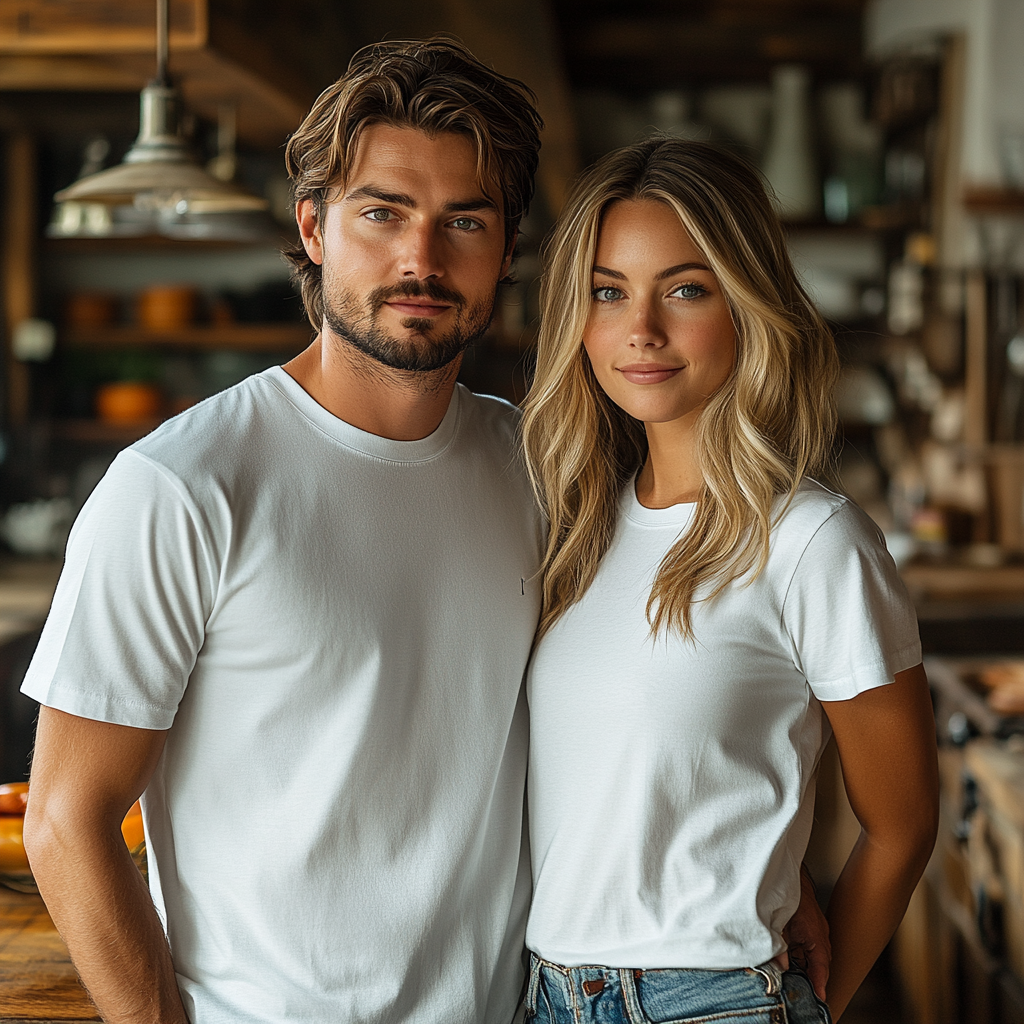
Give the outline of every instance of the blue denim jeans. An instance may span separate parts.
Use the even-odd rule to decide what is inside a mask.
[[[703,1022],[741,1022],[745,1024],[832,1024],[827,1007],[817,999],[805,974],[795,969],[783,972],[772,962],[753,968],[728,970],[670,969],[633,970],[593,966],[569,968],[550,963],[531,954],[531,967],[526,996],[525,1024],[692,1024]]]

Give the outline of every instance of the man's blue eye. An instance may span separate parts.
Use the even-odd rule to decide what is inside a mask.
[[[377,209],[369,212],[369,218],[378,222],[385,222],[391,218],[391,211],[384,209]]]
[[[477,222],[471,218],[463,217],[453,221],[453,225],[460,230],[473,230],[479,226]]]

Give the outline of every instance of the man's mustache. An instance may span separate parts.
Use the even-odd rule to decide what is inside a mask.
[[[460,307],[465,305],[464,295],[429,279],[425,281],[411,280],[391,286],[376,288],[370,294],[368,302],[374,315],[390,300],[400,298],[425,297],[436,301],[448,303]]]

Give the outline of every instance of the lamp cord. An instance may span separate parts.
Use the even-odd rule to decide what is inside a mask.
[[[164,85],[169,85],[168,73],[169,33],[169,5],[168,0],[157,0],[156,7],[157,72],[156,79],[157,83]]]

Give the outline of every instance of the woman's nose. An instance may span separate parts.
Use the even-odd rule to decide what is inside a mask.
[[[667,339],[663,323],[652,303],[642,302],[635,305],[629,331],[629,342],[631,346],[639,348],[660,347],[666,343]]]

